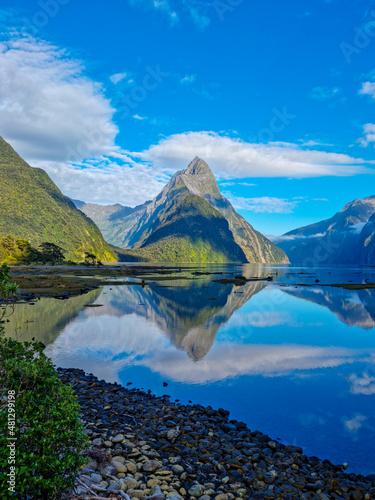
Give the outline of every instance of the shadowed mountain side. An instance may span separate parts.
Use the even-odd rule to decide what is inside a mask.
[[[362,264],[375,265],[375,212],[364,227],[360,235],[359,248],[360,246],[360,261]]]
[[[357,199],[345,205],[343,209],[330,218],[289,232],[274,241],[286,252],[291,262],[305,265],[334,264],[350,264],[355,263],[372,264],[375,254],[375,219],[371,218],[375,211],[375,196],[371,196],[361,200]]]
[[[53,298],[45,298],[35,302],[35,306],[28,303],[15,305],[16,313],[5,316],[10,321],[4,324],[7,337],[17,338],[21,341],[30,341],[34,336],[37,341],[41,341],[46,345],[53,343],[60,333],[71,321],[75,319],[84,306],[93,302],[99,297],[101,290],[97,289],[86,294],[69,298],[69,300],[57,300]]]
[[[190,195],[187,191],[183,190],[166,201],[164,206],[154,213],[154,219],[149,221],[149,225],[144,231],[141,238],[129,254],[152,261],[209,262],[221,263],[226,262],[246,262],[246,257],[242,249],[235,241],[226,219],[206,201],[197,195]]]
[[[348,290],[336,288],[332,289],[328,287],[321,288],[317,287],[315,288],[299,287],[297,288],[281,288],[282,291],[293,296],[319,305],[327,308],[336,315],[341,322],[351,326],[355,326],[364,329],[371,329],[375,327],[375,290]]]
[[[214,342],[219,328],[228,321],[234,312],[239,309],[256,294],[260,292],[267,284],[263,282],[256,282],[248,283],[242,287],[226,286],[215,283],[210,283],[210,277],[205,280],[199,280],[199,284],[191,281],[187,286],[186,281],[175,281],[173,287],[160,287],[153,285],[142,288],[138,287],[118,287],[108,291],[106,296],[102,295],[100,301],[104,307],[87,311],[88,316],[99,316],[104,314],[119,317],[129,314],[135,314],[145,318],[165,333],[177,348],[185,350],[191,359],[198,361],[206,356]],[[233,293],[239,291],[243,293]]]

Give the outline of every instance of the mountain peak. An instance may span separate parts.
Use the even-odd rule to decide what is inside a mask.
[[[190,163],[187,168],[184,172],[184,174],[193,175],[195,175],[205,173],[209,173],[213,174],[208,164],[203,160],[197,156],[190,162]]]
[[[186,169],[179,173],[180,178],[181,178],[189,191],[193,194],[205,197],[215,197],[213,198],[221,197],[221,195],[215,176],[206,162],[199,157],[195,157]]]

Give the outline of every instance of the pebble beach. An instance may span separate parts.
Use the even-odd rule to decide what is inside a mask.
[[[174,500],[187,499],[191,500],[280,499],[328,500],[332,499],[359,500],[375,499],[375,474],[364,476],[345,472],[346,465],[335,465],[326,460],[306,456],[301,447],[285,445],[257,430],[251,431],[245,423],[232,420],[227,410],[169,401],[169,396],[156,397],[149,391],[125,388],[116,383],[108,383],[78,369],[60,369],[56,370],[63,383],[71,384],[81,406],[81,418],[90,441],[89,462],[76,481],[75,488],[67,498],[81,500],[95,498]]]

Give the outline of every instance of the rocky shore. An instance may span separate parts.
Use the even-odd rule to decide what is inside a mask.
[[[375,475],[365,476],[344,473],[342,465],[333,465],[328,461],[306,456],[301,448],[282,444],[259,432],[249,430],[245,423],[229,419],[229,412],[223,409],[216,410],[196,404],[186,405],[169,402],[169,396],[157,397],[150,393],[100,381],[92,375],[77,369],[57,369],[63,383],[71,383],[82,407],[81,414],[90,442],[89,456],[90,461],[77,480],[74,491],[68,498],[75,499],[124,498],[128,499],[173,500],[188,499],[192,500],[281,499],[327,500],[332,499],[359,500],[375,499]]]

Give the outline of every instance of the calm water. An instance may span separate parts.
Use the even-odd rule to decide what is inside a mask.
[[[307,454],[329,459],[335,463],[350,462],[349,470],[366,474],[375,472],[374,452],[375,428],[375,290],[346,290],[341,288],[317,286],[322,284],[375,281],[375,269],[322,269],[311,271],[307,269],[248,266],[210,266],[209,271],[221,271],[223,275],[201,276],[188,271],[176,276],[176,281],[160,281],[156,275],[149,286],[112,286],[64,301],[43,298],[34,305],[18,305],[7,326],[8,335],[22,335],[23,340],[35,336],[47,345],[46,352],[58,366],[81,368],[107,381],[132,382],[134,387],[150,389],[157,395],[169,394],[172,400],[189,401],[229,409],[232,417],[246,422],[251,429],[258,429],[283,442],[302,446]],[[249,277],[272,274],[277,278],[274,282],[250,282],[241,287],[213,283],[214,279],[226,277],[226,273],[242,273]],[[85,307],[98,303],[102,307]]]

